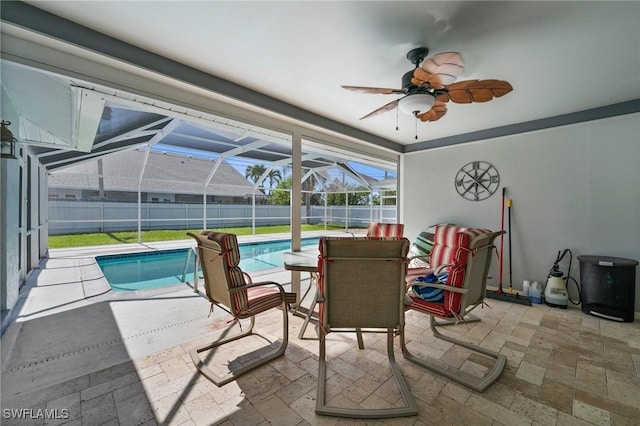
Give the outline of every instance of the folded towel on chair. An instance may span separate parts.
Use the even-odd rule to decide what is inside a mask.
[[[444,284],[447,282],[448,272],[444,272],[437,275],[432,273],[419,277],[415,280],[416,283],[411,288],[413,295],[429,302],[444,302],[444,290],[442,289],[427,287],[420,285],[421,282],[430,283],[439,283]]]

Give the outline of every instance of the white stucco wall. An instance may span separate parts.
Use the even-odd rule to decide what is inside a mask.
[[[18,298],[20,280],[19,279],[18,225],[19,221],[19,179],[9,179],[10,176],[18,176],[19,171],[18,160],[12,159],[0,159],[0,256],[0,263],[1,307],[3,311],[13,307]]]
[[[402,163],[403,176],[402,183],[403,199],[401,219],[405,224],[407,236],[412,239],[427,225],[443,222],[500,229],[501,187],[507,187],[507,197],[513,200],[511,223],[513,287],[520,291],[523,279],[535,279],[544,283],[559,250],[570,248],[574,257],[570,274],[579,281],[578,255],[594,255],[613,256],[640,260],[640,113],[460,145],[406,154]],[[494,165],[500,173],[500,190],[487,200],[476,202],[461,199],[454,187],[454,178],[460,167],[473,160],[484,160]],[[503,284],[508,284],[508,239],[504,237]],[[640,311],[640,275],[636,267],[635,312]],[[493,278],[489,284],[497,284],[497,269],[494,262]],[[578,296],[569,286],[575,300]]]

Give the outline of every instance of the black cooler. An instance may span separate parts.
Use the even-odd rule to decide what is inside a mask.
[[[587,256],[577,256],[580,263],[581,298],[583,312],[592,315],[612,320],[628,322],[634,322],[635,286],[636,265],[638,261],[622,258],[603,256]]]

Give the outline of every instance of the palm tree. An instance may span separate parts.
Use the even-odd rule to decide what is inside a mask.
[[[266,166],[259,164],[255,164],[251,166],[247,166],[246,172],[245,173],[245,177],[254,183],[254,184],[257,183],[258,179],[263,175],[266,170]]]
[[[269,188],[272,188],[275,182],[276,186],[281,180],[282,176],[280,171],[276,169],[271,169],[267,175],[267,177],[269,180]]]
[[[312,199],[314,194],[312,193],[317,183],[315,175],[311,174],[306,180],[302,182],[303,200],[306,208],[305,212],[307,219],[308,224],[308,219],[311,215],[311,211]]]

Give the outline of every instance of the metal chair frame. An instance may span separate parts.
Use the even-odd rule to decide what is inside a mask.
[[[453,320],[449,317],[442,317],[446,322],[436,322],[437,315],[419,310],[419,312],[430,315],[430,327],[435,337],[463,347],[494,359],[494,365],[479,379],[472,379],[457,372],[444,369],[441,364],[437,364],[432,360],[420,358],[412,354],[407,347],[404,329],[400,334],[401,346],[404,357],[412,362],[479,392],[483,392],[500,377],[506,366],[507,359],[505,355],[443,334],[438,330],[439,326],[479,321],[476,317],[466,318],[470,311],[483,304],[486,291],[487,276],[490,268],[492,253],[495,249],[493,243],[497,237],[505,233],[505,231],[499,231],[482,234],[471,239],[468,249],[470,253],[465,267],[465,274],[463,283],[461,287],[455,287],[443,284],[422,283],[425,287],[440,288],[448,291],[462,294],[460,311],[453,314]],[[412,304],[407,304],[406,310],[414,309]],[[452,266],[447,264],[440,267],[442,269]]]
[[[320,290],[318,301],[320,308],[319,366],[316,406],[315,413],[323,415],[356,418],[384,418],[417,415],[418,411],[407,384],[394,357],[393,343],[394,333],[403,333],[404,321],[404,277],[406,273],[406,258],[409,242],[406,238],[325,238],[321,239],[320,276],[319,286]],[[404,405],[400,407],[372,409],[334,407],[326,405],[326,335],[332,331],[348,331],[357,333],[360,349],[364,347],[361,341],[361,332],[386,331],[388,358],[392,373],[398,386]]]
[[[241,271],[243,277],[246,284],[234,287],[230,283],[231,278],[229,273],[230,267],[220,242],[210,239],[211,232],[204,231],[199,234],[186,233],[198,242],[198,252],[205,283],[204,287],[211,304],[211,310],[217,306],[234,316],[234,322],[243,319],[250,318],[250,325],[246,330],[231,336],[219,339],[206,346],[190,350],[190,356],[196,367],[204,376],[218,386],[222,386],[255,369],[283,355],[288,344],[288,304],[296,301],[295,293],[287,293],[280,284],[273,282],[265,282],[253,283],[249,275]],[[227,374],[220,375],[211,370],[201,358],[200,354],[229,343],[254,334],[253,329],[255,325],[255,315],[279,306],[283,313],[282,343],[272,350],[260,355],[257,360]],[[250,289],[265,286],[274,287],[280,292],[280,303],[261,306],[255,309],[239,310],[234,302],[234,296],[241,292],[245,292]],[[215,235],[226,235],[221,232]]]

